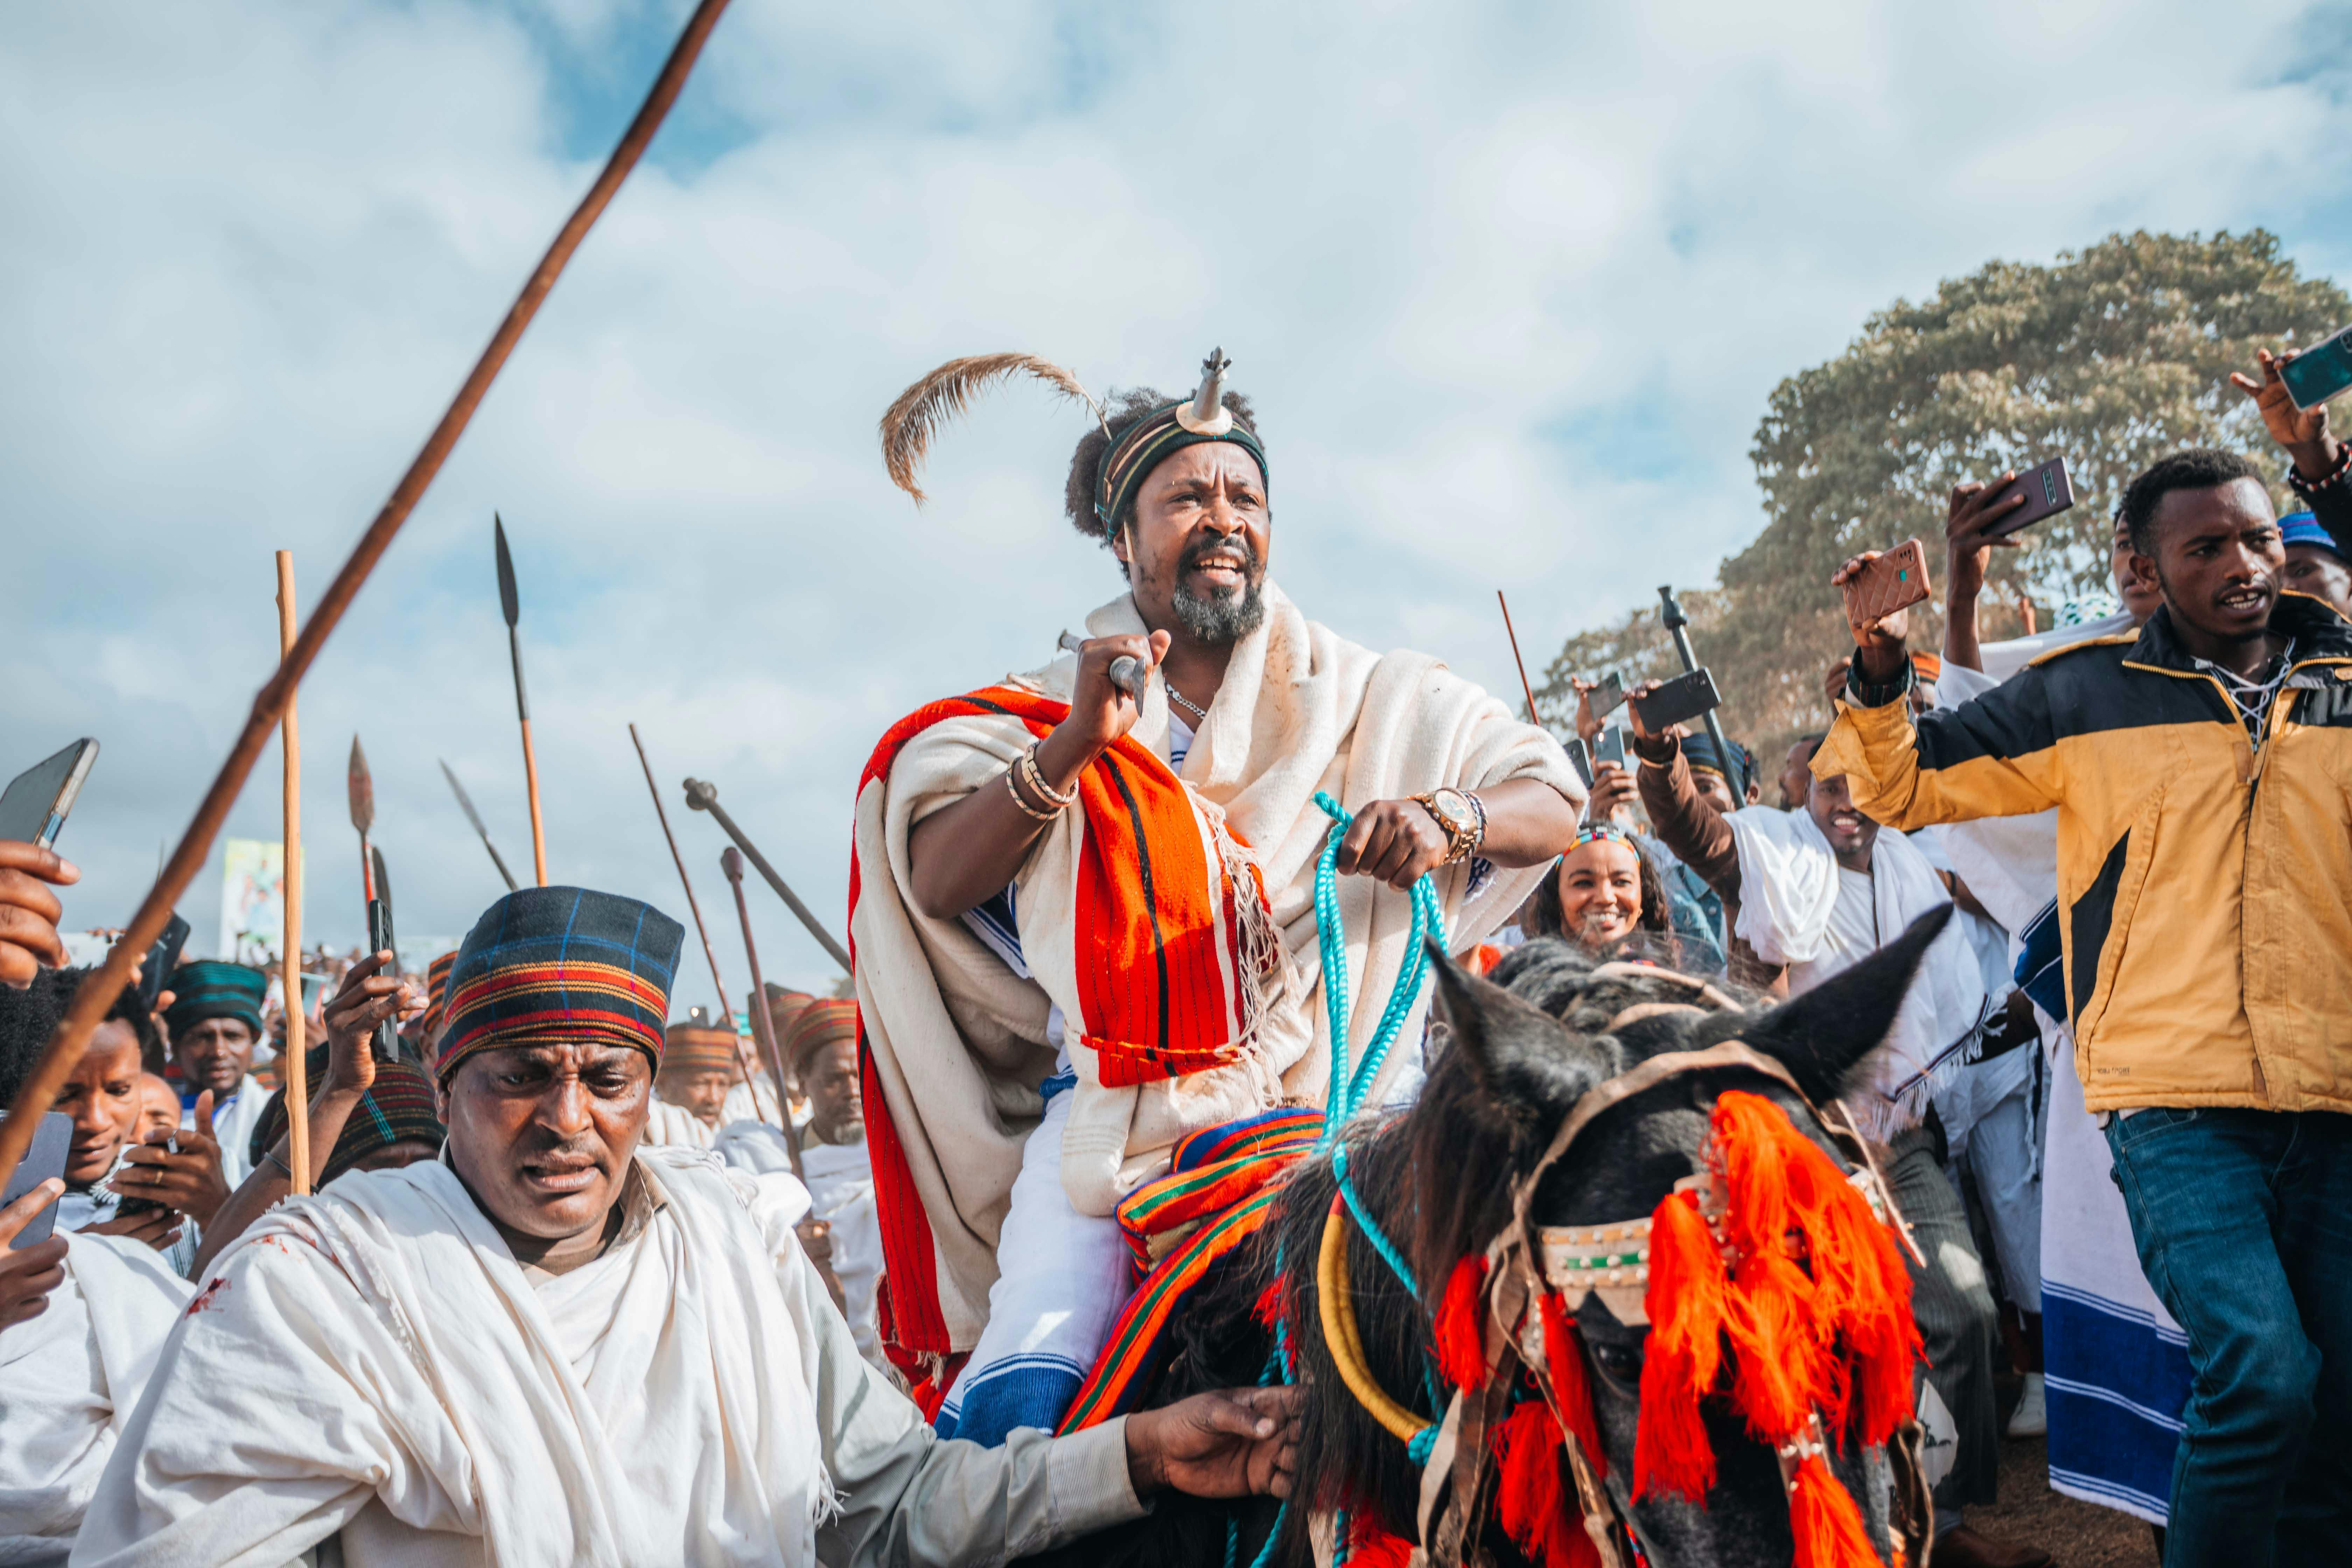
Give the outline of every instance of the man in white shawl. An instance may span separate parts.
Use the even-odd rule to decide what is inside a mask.
[[[874,1177],[866,1147],[856,1056],[856,1006],[847,999],[813,999],[798,1011],[782,1045],[789,1070],[808,1096],[811,1116],[801,1136],[803,1167],[814,1216],[827,1226],[832,1268],[842,1289],[844,1311],[862,1354],[883,1366],[876,1320],[876,1301],[883,1264]]]
[[[911,492],[929,431],[990,376],[1027,372],[1087,400],[1097,420],[1076,451],[1066,497],[1072,522],[1118,557],[1129,589],[1092,614],[1075,652],[1025,676],[919,710],[886,734],[859,783],[852,917],[868,1129],[887,1264],[881,1327],[891,1356],[941,1408],[940,1428],[983,1440],[1059,1419],[1131,1285],[1129,1251],[1110,1214],[1189,1134],[1282,1105],[1323,1106],[1331,1059],[1315,910],[1316,859],[1333,826],[1318,795],[1353,815],[1335,864],[1347,968],[1349,1058],[1360,1064],[1414,936],[1411,885],[1431,873],[1450,944],[1462,950],[1508,918],[1573,834],[1582,791],[1557,742],[1423,654],[1372,655],[1308,620],[1265,575],[1271,545],[1266,458],[1245,401],[1224,394],[1223,356],[1213,354],[1197,394],[1181,401],[1138,390],[1104,410],[1062,369],[1020,354],[951,362],[908,390],[882,422],[893,477]],[[1374,1104],[1418,1068],[1416,1011],[1369,1089]]]
[[[334,1538],[345,1564],[769,1564],[1000,1562],[1140,1513],[1139,1493],[1165,1484],[1217,1496],[1286,1489],[1294,1402],[1268,1390],[1211,1395],[1069,1440],[1036,1435],[998,1452],[937,1439],[912,1405],[861,1359],[793,1237],[799,1189],[728,1172],[706,1151],[639,1148],[682,927],[638,901],[577,889],[540,887],[508,895],[476,923],[453,970],[437,1079],[448,1135],[442,1160],[346,1176],[260,1220],[220,1258],[176,1325],[88,1510],[71,1561],[82,1564],[285,1563]]]

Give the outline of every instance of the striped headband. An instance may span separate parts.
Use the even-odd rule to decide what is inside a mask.
[[[1622,829],[1611,823],[1602,822],[1591,824],[1580,828],[1564,853],[1572,852],[1576,849],[1596,842],[1609,842],[1632,847],[1633,840]]]
[[[1153,410],[1112,440],[1099,463],[1093,506],[1107,537],[1118,532],[1118,520],[1127,512],[1141,482],[1163,458],[1186,447],[1217,440],[1243,446],[1259,468],[1262,482],[1270,483],[1265,449],[1254,433],[1244,427],[1223,403],[1223,375],[1231,364],[1219,348],[1203,361],[1202,384],[1193,397],[1172,402]]]

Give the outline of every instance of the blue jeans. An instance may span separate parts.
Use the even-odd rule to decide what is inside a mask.
[[[2222,1108],[2154,1108],[2111,1118],[2105,1133],[2148,1283],[2186,1332],[2194,1381],[2172,1479],[2167,1568],[2302,1568],[2352,1563],[2352,1115]]]

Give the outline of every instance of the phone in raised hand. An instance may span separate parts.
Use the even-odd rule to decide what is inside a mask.
[[[1925,552],[1920,541],[1915,537],[1865,563],[1843,586],[1845,614],[1857,639],[1892,614],[1928,598],[1931,593]]]
[[[1622,769],[1627,767],[1627,731],[1622,725],[1612,725],[1604,729],[1594,748],[1595,766],[1602,764],[1613,764]]]
[[[1662,733],[1667,727],[1699,717],[1720,705],[1720,697],[1710,672],[1701,668],[1661,685],[1645,696],[1636,695],[1630,701],[1643,728],[1654,735]]]
[[[84,737],[17,775],[0,795],[0,839],[32,843],[47,848],[53,845],[99,752],[99,742]]]
[[[2278,363],[2281,379],[2298,409],[2310,409],[2352,386],[2352,327],[2348,327]]]
[[[2076,501],[2063,456],[2050,460],[2019,475],[1988,500],[1988,507],[2004,503],[2011,496],[2021,493],[2026,499],[2023,503],[1984,531],[1984,537],[1991,539],[2004,538],[2074,507]]]

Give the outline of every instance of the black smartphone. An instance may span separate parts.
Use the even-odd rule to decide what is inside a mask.
[[[1591,711],[1595,718],[1601,718],[1612,711],[1625,700],[1622,677],[1617,672],[1612,671],[1604,675],[1590,696]]]
[[[1571,763],[1586,788],[1590,790],[1593,783],[1593,768],[1589,752],[1580,736],[1570,736],[1563,743]]]
[[[29,1148],[0,1192],[0,1208],[11,1205],[47,1178],[63,1178],[70,1147],[73,1120],[64,1113],[48,1112],[37,1124]],[[37,1212],[9,1245],[12,1250],[37,1245],[52,1236],[57,1205],[53,1202]]]
[[[17,775],[0,795],[0,840],[28,842],[46,847],[52,846],[98,754],[99,742],[84,737]]]
[[[1595,747],[1595,766],[1612,763],[1622,769],[1627,766],[1627,731],[1624,727],[1613,725],[1604,729]]]
[[[177,967],[181,952],[191,931],[190,923],[175,911],[163,932],[152,945],[142,963],[138,984],[148,1011],[153,1012],[172,970]]]
[[[2023,472],[1999,491],[1988,504],[2000,504],[2011,495],[2023,493],[2026,501],[1987,531],[1987,538],[2004,538],[2074,506],[2075,499],[2063,456]]]
[[[369,952],[396,952],[389,900],[380,898],[368,902],[367,910]],[[389,1017],[377,1026],[372,1041],[372,1051],[375,1060],[387,1063],[399,1060],[399,1043],[396,1021]],[[396,957],[383,973],[397,980],[398,965]]]
[[[2279,363],[2281,377],[2297,408],[2308,409],[2325,402],[2352,385],[2352,328],[2347,328]]]
[[[1634,696],[1631,700],[1633,710],[1650,733],[1658,734],[1670,725],[1685,722],[1717,708],[1721,699],[1708,669],[1699,668],[1660,686],[1645,696]]]

